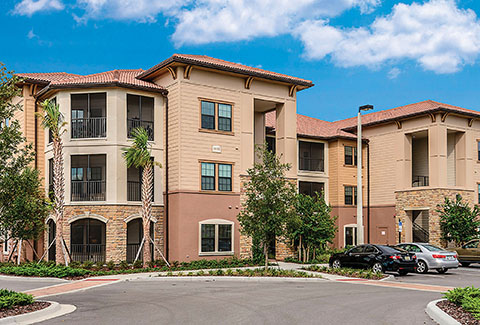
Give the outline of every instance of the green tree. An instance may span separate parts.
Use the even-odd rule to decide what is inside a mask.
[[[143,242],[143,263],[145,267],[151,259],[152,253],[150,250],[150,241],[151,243],[149,228],[150,230],[153,188],[153,170],[155,165],[161,166],[160,163],[154,161],[151,156],[151,151],[150,144],[148,141],[148,132],[142,127],[134,129],[132,132],[133,142],[131,147],[124,149],[123,155],[127,165],[127,167],[134,167],[142,170],[141,196],[142,198],[142,211],[143,231],[144,235]]]
[[[442,233],[442,239],[446,241],[453,241],[458,246],[474,238],[477,238],[479,234],[478,229],[480,225],[479,217],[480,215],[480,211],[479,207],[475,205],[472,209],[468,204],[469,203],[463,201],[461,195],[457,195],[454,201],[446,197],[444,203],[438,206],[437,212],[439,213],[440,219],[440,226]]]
[[[56,235],[55,239],[56,245],[56,260],[57,264],[64,264],[68,265],[68,259],[66,255],[66,247],[64,246],[63,235],[64,202],[65,200],[65,187],[64,166],[63,145],[62,136],[66,131],[66,123],[60,109],[59,105],[49,100],[45,100],[41,105],[43,112],[36,114],[41,120],[41,125],[50,135],[52,139],[53,153],[53,178],[54,208],[53,208],[56,226]]]
[[[22,135],[20,123],[15,119],[15,113],[21,111],[22,107],[18,104],[21,93],[20,89],[16,86],[21,80],[12,73],[7,71],[4,65],[0,63],[0,231],[4,238],[12,238],[18,240],[35,240],[42,233],[44,225],[43,221],[48,213],[49,207],[47,198],[41,189],[41,183],[39,172],[28,167],[34,158],[33,144],[26,143],[26,138]]]
[[[325,202],[323,193],[316,193],[314,197],[308,195],[300,194],[296,195],[296,216],[291,221],[288,226],[289,237],[293,241],[298,243],[298,247],[299,259],[305,262],[309,260],[312,252],[314,258],[317,249],[325,249],[326,245],[333,242],[337,229],[335,223],[337,216],[331,216],[331,207]]]
[[[269,239],[273,237],[282,240],[286,235],[286,226],[290,219],[294,217],[295,210],[294,206],[296,191],[296,186],[285,177],[285,173],[290,169],[290,165],[281,163],[279,158],[273,153],[268,150],[266,144],[255,148],[259,163],[255,163],[253,167],[247,170],[249,181],[246,183],[245,190],[246,199],[241,212],[238,217],[239,222],[241,226],[241,233],[256,239],[263,248],[265,259],[265,267],[268,267],[268,261]]]

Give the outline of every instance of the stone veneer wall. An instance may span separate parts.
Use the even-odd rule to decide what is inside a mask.
[[[294,248],[288,242],[277,240],[276,243],[276,259],[283,260],[287,257],[294,257],[295,253]],[[252,238],[244,235],[240,234],[240,258],[252,258]],[[249,176],[241,175],[240,178],[240,199],[241,209],[243,209],[243,206],[246,200],[245,191],[245,185],[249,180]],[[296,185],[296,180],[290,180],[295,182]]]
[[[136,215],[141,216],[141,206],[137,205],[73,205],[65,207],[64,224],[63,229],[64,239],[69,250],[70,250],[70,225],[69,221],[73,218],[89,218],[102,217],[107,219],[106,228],[106,261],[113,261],[117,263],[126,260],[127,228],[126,218]],[[159,248],[164,254],[164,211],[163,206],[152,206],[152,217],[157,220],[154,226],[155,246]],[[45,250],[48,246],[48,228],[45,234]],[[161,259],[161,256],[155,248],[154,259]]]
[[[472,205],[474,204],[474,190],[465,190],[438,188],[415,188],[417,189],[396,192],[396,241],[398,244],[399,238],[398,220],[400,219],[405,226],[405,220],[409,217],[405,208],[411,209],[418,208],[429,208],[429,233],[430,243],[443,246],[447,245],[441,241],[440,217],[437,211],[436,213],[437,206],[444,203],[445,196],[451,199],[455,199],[456,195],[460,194],[465,201]],[[406,232],[404,228],[401,234],[403,243],[406,240],[405,235]]]

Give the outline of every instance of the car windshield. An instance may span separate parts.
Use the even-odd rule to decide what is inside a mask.
[[[388,246],[384,245],[377,245],[382,251],[388,254],[403,253],[407,252],[403,249],[399,247]]]
[[[425,247],[427,250],[435,252],[441,251],[444,251],[444,249],[438,247],[433,245],[427,244],[421,246]]]

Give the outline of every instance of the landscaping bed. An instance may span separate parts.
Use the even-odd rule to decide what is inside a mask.
[[[38,277],[50,277],[70,279],[75,280],[95,276],[127,274],[150,272],[185,271],[203,269],[248,267],[257,265],[250,259],[245,259],[230,258],[219,260],[200,260],[187,263],[172,262],[169,268],[161,261],[157,261],[149,263],[149,267],[143,268],[140,262],[130,265],[126,262],[122,262],[117,265],[112,262],[104,264],[96,264],[88,262],[82,264],[78,263],[72,263],[68,266],[60,265],[56,265],[51,262],[46,262],[38,263],[34,262],[18,265],[11,263],[4,263],[0,264],[0,274],[8,275]]]
[[[244,270],[240,269],[216,270],[204,271],[177,272],[177,273],[170,272],[163,274],[158,275],[162,277],[181,276],[228,276],[251,277],[283,277],[306,278],[321,278],[320,274],[318,276],[310,274],[306,272],[293,270],[284,270],[273,268],[260,268],[258,269],[248,269]]]
[[[24,293],[12,291],[4,289],[0,289],[0,318],[18,315],[43,309],[49,306],[51,304],[47,302],[35,302],[33,296]]]
[[[460,288],[456,288],[445,293],[444,297],[448,300],[437,303],[437,306],[452,317],[462,324],[480,324],[480,289],[473,287]]]
[[[323,266],[314,265],[310,266],[303,269],[310,271],[331,274],[348,277],[368,279],[375,280],[379,280],[387,277],[387,275],[380,273],[373,272],[372,270],[366,269],[362,269],[340,268],[336,269]]]

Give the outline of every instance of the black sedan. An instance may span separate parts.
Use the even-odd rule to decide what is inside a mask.
[[[330,267],[337,268],[343,267],[360,268],[370,268],[375,272],[379,272],[392,271],[397,272],[401,275],[405,275],[410,272],[415,272],[416,268],[416,257],[414,253],[410,253],[404,250],[390,246],[366,244],[354,247],[342,253],[333,254],[329,261]]]

